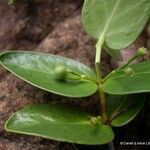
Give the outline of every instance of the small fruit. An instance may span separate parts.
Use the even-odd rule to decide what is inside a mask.
[[[139,48],[136,54],[137,57],[141,57],[147,55],[148,54],[148,50],[146,48],[142,47],[143,48]]]
[[[134,72],[131,67],[127,67],[129,68],[124,69],[124,73],[129,76],[133,76]]]
[[[90,119],[90,123],[93,125],[100,125],[102,122],[101,117],[99,116],[95,117],[91,117]]]

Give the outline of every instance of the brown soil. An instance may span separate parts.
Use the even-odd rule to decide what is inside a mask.
[[[24,0],[20,1],[14,6],[10,6],[7,4],[7,0],[0,0],[0,51],[11,50],[21,50],[38,51],[70,57],[88,65],[88,66],[93,67],[94,57],[95,53],[94,48],[94,42],[84,31],[81,24],[81,11],[83,0],[33,0],[32,1]],[[69,98],[58,96],[33,87],[17,78],[10,73],[1,68],[0,73],[0,150],[74,150],[71,144],[52,141],[30,136],[30,137],[21,135],[6,133],[4,129],[4,124],[7,119],[12,113],[25,106],[37,103],[48,103],[49,101],[57,103],[63,103],[74,106],[93,113],[98,113],[98,100],[97,95],[94,95],[81,101],[74,99],[69,100]],[[150,108],[150,104],[147,102],[143,111],[135,120],[135,121],[120,129],[115,129],[116,133],[116,139],[115,144],[118,150],[127,148],[119,146],[119,141],[123,140],[127,141],[127,140],[131,141],[140,138],[147,138],[150,133],[149,127],[150,125],[150,115],[148,111]],[[127,53],[123,54],[124,60],[134,51],[139,47],[144,45],[150,48],[149,40],[150,32],[150,26],[143,33],[139,39],[127,49]],[[103,56],[103,70],[106,74],[115,66],[121,63],[110,59],[109,55],[105,53]],[[92,150],[92,147],[78,146],[80,150],[88,149]],[[145,128],[148,130],[142,134]],[[139,130],[141,126],[142,131]]]

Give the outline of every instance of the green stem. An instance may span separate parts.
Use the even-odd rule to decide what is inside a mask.
[[[100,38],[97,43],[96,46],[96,51],[95,64],[96,71],[98,79],[99,80],[101,80],[102,76],[101,69],[101,62],[100,64],[101,59],[101,55],[102,47],[104,42],[104,38]]]
[[[95,65],[96,71],[98,79],[99,83],[98,81],[99,88],[100,104],[101,115],[104,122],[105,124],[107,120],[106,105],[106,97],[104,92],[101,88],[102,75],[101,68],[101,54],[102,48],[104,41],[103,35],[98,41],[96,45],[96,50]]]
[[[113,74],[122,69],[124,69],[124,68],[129,66],[135,59],[143,56],[145,54],[142,55],[141,53],[140,55],[138,51],[136,54],[127,61],[127,63],[126,63],[120,67],[114,70],[107,75],[102,81],[102,83],[103,83],[110,78]],[[145,51],[145,53],[146,53],[146,52]]]
[[[131,64],[137,57],[136,55],[134,56],[128,60],[129,61],[118,69],[119,70],[123,69]]]
[[[83,80],[84,82],[84,80],[96,83],[97,85],[98,81],[91,78],[83,74],[79,74],[75,73],[72,71],[68,71],[70,70],[67,71],[68,75],[73,75],[70,77],[68,76],[69,79],[76,80]]]
[[[116,74],[117,69],[115,70],[114,70],[107,75],[102,81],[103,84],[107,79],[109,79],[115,72]]]
[[[100,63],[96,62],[95,65],[97,75],[99,83],[101,81],[102,75],[100,68],[101,68],[100,65],[101,67]]]
[[[78,150],[78,149],[72,142],[72,148],[73,146],[74,150]]]
[[[102,78],[102,83],[103,83],[107,80],[114,74],[118,71],[125,68],[125,67],[129,66],[129,64],[135,59],[131,60],[131,58],[127,63],[119,68],[116,69],[112,71],[103,79]]]
[[[148,55],[148,50],[146,48],[142,47],[143,48],[139,48],[135,55],[129,59],[127,63],[118,69],[123,69],[131,64],[131,62],[132,62],[137,58],[142,57]]]
[[[131,64],[132,61],[137,58],[135,55],[134,57],[130,58],[127,63],[122,66],[121,67],[114,70],[109,73],[102,81],[102,83],[103,83],[110,78],[113,74],[122,69],[123,69]]]
[[[104,123],[106,123],[108,119],[107,113],[105,112],[107,112],[106,105],[106,96],[104,92],[100,87],[99,89],[100,103],[101,116],[102,118]]]
[[[108,144],[108,146],[109,150],[115,150],[114,146],[113,141],[112,142]]]

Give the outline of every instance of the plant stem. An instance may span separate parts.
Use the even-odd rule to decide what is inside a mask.
[[[101,80],[101,78],[102,74],[100,69],[100,65],[101,66],[99,62],[96,62],[95,65],[97,75],[99,83]]]
[[[127,63],[122,66],[121,67],[114,70],[109,73],[102,81],[103,84],[106,80],[107,80],[114,74],[118,71],[125,68],[126,67],[130,65],[133,60],[137,58],[137,56],[133,56],[135,57],[130,58]]]
[[[100,105],[101,115],[104,123],[106,123],[108,119],[106,111],[107,111],[106,106],[106,97],[104,92],[100,87],[99,89],[100,101]]]
[[[128,60],[129,61],[118,69],[120,70],[130,65],[137,57],[136,55],[134,56]]]
[[[141,49],[140,47],[133,57],[130,58],[127,62],[128,63],[126,63],[120,67],[114,70],[107,75],[102,81],[103,84],[107,79],[108,79],[115,73],[118,71],[123,69],[127,67],[136,59],[140,57],[142,57],[146,55],[148,55],[148,53],[147,49],[142,47]]]
[[[84,82],[84,80],[96,83],[97,85],[98,81],[91,78],[83,74],[79,74],[75,73],[72,71],[67,71],[68,75],[73,75],[70,77],[68,76],[68,79],[77,80],[83,80]]]
[[[96,44],[96,54],[95,61],[96,63],[100,63],[101,57],[102,46],[104,41],[103,37],[102,39],[101,37]]]
[[[107,120],[106,105],[106,99],[104,91],[101,89],[102,76],[101,69],[101,55],[102,47],[104,42],[104,38],[102,35],[101,38],[100,37],[96,45],[96,50],[95,65],[96,71],[98,79],[99,83],[98,81],[99,88],[100,102],[100,107],[102,108],[100,108],[103,121],[104,121],[105,124]]]
[[[101,55],[102,47],[104,40],[103,38],[99,38],[98,42],[96,44],[96,50],[95,63],[95,67],[98,79],[100,81],[102,77],[101,66],[101,62],[100,64],[101,59]]]
[[[78,149],[72,142],[72,148],[73,146],[74,150],[78,150]]]
[[[108,146],[109,150],[115,150],[113,142],[112,142],[108,144]]]
[[[100,64],[101,59],[101,55],[102,47],[104,40],[104,38],[100,38],[97,43],[96,46],[96,51],[95,64],[96,71],[98,79],[99,80],[101,80],[102,76],[101,69],[101,62]]]
[[[141,49],[140,47],[133,57],[130,58],[127,63],[120,68],[121,69],[122,69],[128,66],[137,58],[142,57],[148,55],[148,50],[146,48],[142,47]]]
[[[116,74],[117,69],[115,70],[114,70],[107,75],[102,81],[103,84],[107,79],[109,79],[115,72]]]

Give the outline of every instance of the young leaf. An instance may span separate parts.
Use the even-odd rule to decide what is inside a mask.
[[[150,0],[85,0],[85,1],[82,14],[82,19],[83,25],[86,31],[94,38],[98,40],[100,39],[104,39],[105,46],[110,47],[108,48],[118,50],[124,48],[133,42],[139,35],[143,29],[149,18],[150,14]]]
[[[97,90],[97,86],[94,82],[90,81],[91,80],[96,80],[96,76],[94,71],[93,71],[85,65],[73,60],[59,56],[32,52],[27,51],[17,52],[7,52],[0,55],[0,63],[8,70],[20,78],[36,87],[61,95],[71,97],[83,97],[88,96],[96,92]],[[68,80],[69,74],[68,77],[66,72],[64,71],[68,71],[78,75],[72,75]],[[81,80],[78,76],[82,75],[86,76],[89,80]]]
[[[44,138],[74,143],[83,144],[88,144],[92,145],[103,144],[108,143],[113,140],[114,136],[112,129],[108,126],[100,124],[101,125],[94,125],[90,123],[89,114],[86,113],[78,110],[63,106],[50,104],[45,104],[41,105],[36,105],[28,107],[26,107],[14,114],[10,117],[5,126],[6,130],[10,132],[13,132],[22,134],[39,136]]]
[[[136,93],[150,92],[150,62],[148,61],[144,62],[143,62],[132,65],[129,66],[130,70],[129,70],[130,72],[127,73],[127,68],[120,70],[115,73],[108,79],[103,83],[102,88],[105,92],[111,94],[120,95]],[[131,68],[132,70],[132,75],[131,73]]]
[[[143,95],[131,95],[123,96],[109,95],[108,100],[108,113],[111,119],[111,125],[117,127],[122,126],[128,123],[133,120],[140,111],[144,104],[145,98]]]

